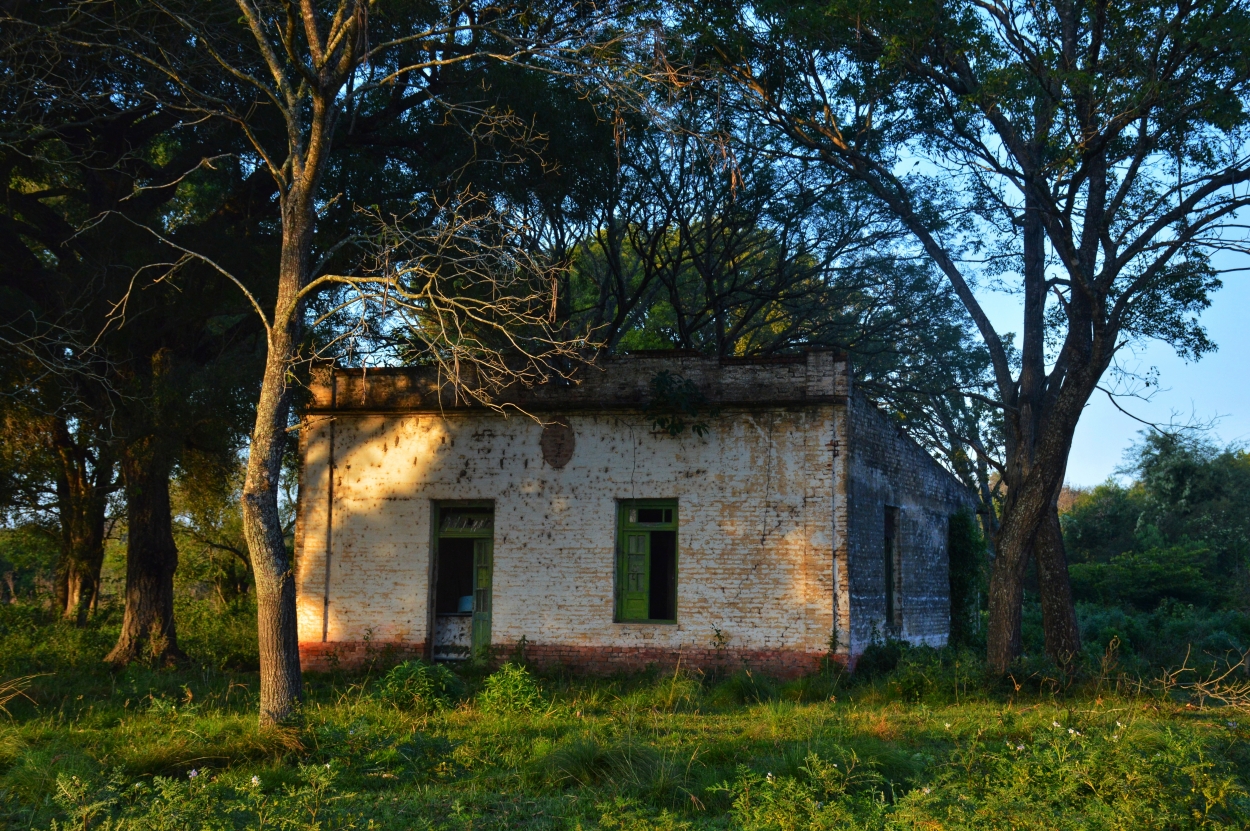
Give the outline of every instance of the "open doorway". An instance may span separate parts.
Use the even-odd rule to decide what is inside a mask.
[[[432,584],[433,633],[432,657],[437,660],[465,660],[490,647],[493,558],[493,507],[480,505],[460,506],[451,504],[435,506],[434,570]]]

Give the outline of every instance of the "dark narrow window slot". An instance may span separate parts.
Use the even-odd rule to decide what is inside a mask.
[[[449,614],[472,613],[472,606],[462,610],[461,598],[472,597],[474,592],[473,570],[474,566],[474,540],[470,538],[442,538],[438,545],[438,563],[436,595],[436,614],[443,615]]]
[[[664,522],[663,510],[658,508],[640,508],[638,511],[638,522],[642,524],[659,524]],[[671,520],[671,510],[670,512],[670,522]]]
[[[649,618],[653,620],[674,620],[676,616],[675,604],[676,562],[676,533],[672,531],[651,531],[651,560],[649,594]]]
[[[899,589],[899,572],[900,562],[898,542],[898,519],[899,511],[897,507],[886,506],[884,510],[884,578],[885,602],[885,621],[887,629],[897,629],[901,627],[901,610],[898,597]]]

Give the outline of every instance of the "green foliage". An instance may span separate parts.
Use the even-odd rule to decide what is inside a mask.
[[[745,671],[717,682],[697,674],[652,672],[606,680],[545,676],[541,698],[533,674],[509,664],[482,680],[481,695],[454,708],[427,704],[440,682],[449,701],[460,680],[448,668],[409,661],[376,683],[324,675],[309,678],[299,726],[262,732],[255,725],[257,675],[201,665],[181,672],[134,667],[115,675],[99,662],[111,639],[65,641],[76,628],[23,611],[1,610],[0,652],[7,667],[42,665],[43,670],[0,718],[0,826],[13,828],[202,831],[367,829],[615,829],[619,831],[719,829],[1084,828],[1241,828],[1250,820],[1250,723],[1232,711],[1190,710],[1150,690],[1143,700],[1093,688],[1038,693],[985,683],[979,660],[950,650],[899,648],[894,670],[846,678],[829,672],[785,684]],[[208,616],[188,615],[182,633],[190,644],[209,640]],[[33,650],[41,639],[55,645],[34,655],[13,655],[13,649]],[[1188,621],[1177,609],[1172,626]]]
[[[1203,439],[1150,432],[1134,449],[1132,467],[1138,479],[1127,487],[1111,481],[1085,492],[1078,492],[1061,517],[1075,596],[1081,600],[1148,610],[1168,599],[1213,609],[1241,605],[1250,597],[1250,454],[1236,449],[1220,450]]]
[[[1151,610],[1167,599],[1198,605],[1218,606],[1227,596],[1227,586],[1219,584],[1213,576],[1215,558],[1207,549],[1190,546],[1175,546],[1164,549],[1151,548],[1142,552],[1128,552],[1114,556],[1107,562],[1076,563],[1069,568],[1074,597],[1078,600],[1101,603],[1108,606],[1127,605],[1142,610]]]
[[[732,798],[732,816],[744,831],[797,831],[801,829],[838,829],[879,825],[884,818],[884,777],[863,767],[853,751],[838,756],[838,761],[829,761],[812,752],[805,757],[796,775],[774,775],[771,771],[762,775],[746,766],[741,766],[734,781],[716,787]]]
[[[696,435],[702,437],[710,428],[705,418],[716,416],[715,410],[710,408],[706,397],[691,380],[664,369],[651,378],[651,399],[647,407],[646,414],[652,421],[654,428],[675,437],[684,432],[687,427]]]
[[[950,600],[950,644],[957,646],[972,645],[980,632],[980,614],[987,581],[987,568],[986,545],[978,521],[970,512],[961,511],[950,518],[948,529]]]
[[[886,674],[894,670],[908,648],[907,642],[894,638],[883,638],[875,637],[860,655],[855,665],[855,674],[864,679],[872,679]]]
[[[382,678],[376,689],[376,698],[398,708],[411,711],[426,713],[450,706],[464,692],[464,683],[441,663],[432,665],[420,660],[408,660],[394,667]]]
[[[708,701],[715,706],[728,707],[735,707],[766,702],[778,697],[779,691],[773,680],[765,675],[754,673],[745,668],[734,673],[712,687],[708,695]]]
[[[30,597],[35,594],[38,581],[51,575],[55,567],[59,551],[58,531],[38,524],[27,523],[0,529],[0,602],[16,597]]]
[[[983,736],[965,736],[929,785],[911,792],[895,816],[899,827],[919,827],[939,816],[945,829],[1033,829],[1086,828],[1124,829],[1227,828],[1243,827],[1250,817],[1245,780],[1227,756],[1183,731],[1136,720],[1125,713],[1076,716],[1072,711],[1046,725],[1029,724],[1013,713],[1006,722],[1007,729],[993,740]]]
[[[483,688],[478,697],[478,703],[485,711],[502,714],[517,713],[533,713],[540,710],[546,705],[537,684],[526,668],[509,662],[502,665],[485,680]]]

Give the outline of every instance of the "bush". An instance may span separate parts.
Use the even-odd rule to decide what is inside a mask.
[[[789,831],[793,829],[839,829],[862,826],[865,814],[879,820],[884,819],[884,779],[872,770],[862,770],[854,752],[839,756],[839,762],[829,761],[814,753],[807,755],[796,776],[767,774],[762,775],[740,766],[735,782],[718,785],[714,790],[727,793],[732,799],[732,815],[743,831]]]
[[[454,699],[463,694],[463,684],[457,676],[442,665],[432,665],[419,660],[408,660],[394,667],[379,682],[376,693],[377,698],[399,709],[427,713],[450,706]]]
[[[709,702],[715,706],[724,707],[734,707],[749,704],[763,703],[778,697],[777,685],[768,677],[743,669],[732,675],[712,688],[708,696]]]
[[[960,646],[969,646],[977,643],[980,633],[980,615],[982,598],[985,592],[987,563],[986,544],[975,516],[965,510],[950,518],[948,529],[949,573],[951,611],[950,644]]]
[[[855,665],[855,677],[861,680],[872,680],[892,672],[898,665],[908,647],[907,642],[894,638],[880,639],[875,637],[858,659]]]
[[[1227,593],[1212,576],[1216,558],[1206,548],[1191,546],[1174,546],[1166,548],[1152,548],[1139,553],[1131,551],[1115,556],[1108,562],[1080,563],[1071,565],[1070,572],[1074,597],[1078,600],[1097,602],[1106,605],[1127,604],[1144,611],[1153,609],[1166,599],[1213,607],[1220,605]]]
[[[524,667],[511,663],[506,663],[485,679],[484,687],[478,698],[479,705],[487,712],[501,713],[534,712],[543,708],[544,702],[540,690],[530,674]]]

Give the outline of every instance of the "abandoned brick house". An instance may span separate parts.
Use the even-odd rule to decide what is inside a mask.
[[[949,631],[948,519],[972,504],[967,490],[854,389],[851,368],[844,355],[816,350],[797,357],[723,360],[673,352],[625,356],[579,370],[578,383],[519,390],[511,400],[531,415],[455,403],[439,392],[433,373],[419,369],[322,370],[316,374],[301,430],[302,469],[296,543],[296,571],[301,659],[306,670],[358,661],[369,648],[450,660],[524,643],[527,659],[599,671],[661,665],[705,666],[740,661],[781,675],[813,670],[833,646],[840,660],[854,659],[877,633],[892,633],[915,644],[942,645]],[[664,371],[691,381],[708,404],[703,433],[658,430],[649,404],[653,379]]]

